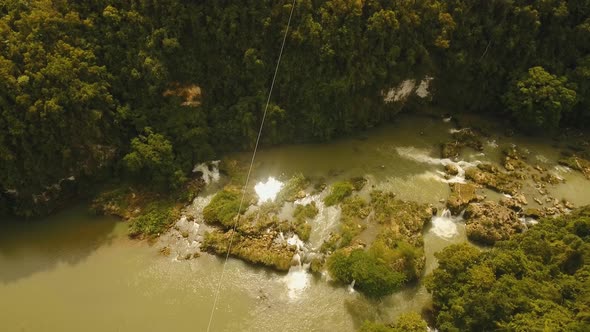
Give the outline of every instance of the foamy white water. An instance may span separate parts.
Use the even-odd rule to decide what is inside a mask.
[[[461,160],[456,162],[448,158],[434,158],[428,155],[428,151],[426,151],[412,147],[397,147],[396,152],[402,157],[422,163],[445,166],[450,165],[454,166],[458,172],[457,174],[449,178],[444,177],[445,173],[441,171],[437,171],[437,175],[431,172],[427,172],[424,176],[431,177],[439,181],[449,183],[466,183],[465,176],[465,170],[468,168],[477,166],[480,162],[479,161],[469,162]]]
[[[439,237],[446,239],[451,239],[459,234],[456,222],[460,221],[462,217],[453,217],[448,209],[444,209],[440,216],[438,215],[433,217],[431,221],[432,226],[430,231]]]
[[[215,160],[217,161],[205,162],[194,166],[192,173],[202,172],[202,177],[206,184],[214,183],[220,180],[219,166],[220,160]]]
[[[304,291],[310,286],[311,274],[302,266],[293,266],[284,278],[284,281],[287,287],[288,292],[288,296],[291,300],[295,300],[299,298]]]

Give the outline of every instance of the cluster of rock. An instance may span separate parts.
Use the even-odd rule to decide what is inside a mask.
[[[450,183],[451,193],[446,203],[449,210],[454,214],[458,214],[464,211],[467,235],[471,240],[485,244],[492,244],[498,241],[507,239],[512,235],[523,231],[527,226],[521,221],[527,218],[539,218],[566,213],[573,208],[573,204],[566,201],[559,201],[548,194],[547,186],[559,184],[565,181],[539,165],[531,166],[527,161],[528,153],[513,146],[504,151],[504,155],[500,166],[489,163],[480,163],[474,167],[466,168],[465,173],[466,183]],[[477,132],[467,129],[463,129],[453,132],[454,141],[442,145],[442,158],[456,158],[464,147],[470,147],[478,150],[482,149],[481,139],[477,136]],[[541,196],[531,198],[541,207],[537,208],[525,208],[529,203],[522,191],[528,180],[532,180],[534,187]],[[590,172],[590,164],[578,157],[572,157],[561,163],[584,172]],[[486,197],[478,195],[477,191],[483,187],[505,195],[498,203],[491,201],[486,201]],[[445,167],[446,173],[453,177],[458,171],[452,164]]]
[[[481,203],[470,204],[465,211],[464,216],[466,220],[466,231],[469,238],[474,241],[485,244],[493,244],[497,241],[506,240],[510,238],[514,234],[522,232],[525,228],[515,211],[501,204],[490,201],[486,201]]]
[[[473,130],[469,128],[464,128],[452,132],[453,140],[442,144],[441,149],[441,153],[443,158],[450,158],[450,159],[459,157],[460,153],[463,148],[468,147],[472,148],[478,151],[483,151],[483,144],[479,138],[479,135]]]
[[[586,178],[590,179],[590,161],[579,156],[573,155],[572,156],[562,159],[558,162],[563,165],[579,171],[586,176]]]

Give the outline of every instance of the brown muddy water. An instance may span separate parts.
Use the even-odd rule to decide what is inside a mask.
[[[205,331],[224,260],[207,254],[189,261],[159,255],[158,246],[127,239],[127,224],[112,218],[92,216],[83,205],[38,221],[1,223],[0,232],[0,331]],[[439,144],[449,139],[453,125],[438,118],[418,117],[402,117],[394,124],[377,129],[363,136],[324,144],[286,146],[259,151],[252,185],[271,177],[284,179],[297,172],[330,182],[355,176],[364,176],[369,180],[365,190],[380,189],[395,192],[399,198],[431,204],[443,212],[441,200],[448,198],[449,188],[441,174],[445,161],[439,159]],[[326,276],[314,277],[304,269],[281,273],[249,265],[237,259],[229,259],[213,324],[212,331],[354,331],[365,318],[391,322],[402,312],[421,310],[429,301],[429,295],[421,284],[410,286],[379,301],[368,300],[350,287],[331,284]],[[590,204],[590,184],[580,173],[556,165],[560,150],[554,142],[492,134],[487,140],[483,153],[467,150],[462,154],[464,168],[476,161],[499,161],[503,147],[514,144],[529,151],[532,159],[564,178],[566,182],[548,189],[553,197],[568,200],[577,205]],[[424,232],[427,273],[437,266],[434,254],[450,244],[468,241],[460,218],[439,212]],[[317,248],[330,232],[338,227],[339,208],[320,205],[320,212],[313,222],[310,248]],[[197,216],[208,199],[204,196],[197,199],[190,209]],[[487,190],[482,190],[491,200],[502,196]],[[246,153],[235,157],[248,159]],[[371,237],[369,228],[363,236]],[[189,223],[185,227],[198,227]]]

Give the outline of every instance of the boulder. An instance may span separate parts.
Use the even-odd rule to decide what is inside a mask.
[[[448,174],[454,176],[458,174],[459,172],[459,171],[458,167],[454,164],[447,164],[446,166],[445,164],[445,169]]]
[[[482,203],[471,203],[467,208],[464,215],[466,222],[466,229],[468,238],[479,243],[491,245],[498,241],[509,239],[511,236],[524,230],[524,226],[520,221],[517,214],[512,210],[507,207],[491,201],[487,201]]]
[[[457,215],[470,203],[479,201],[481,198],[476,193],[477,188],[474,184],[451,183],[450,186],[451,190],[451,194],[447,201],[447,207],[453,214]]]

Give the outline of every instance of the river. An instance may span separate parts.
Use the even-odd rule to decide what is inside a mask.
[[[30,221],[7,220],[0,224],[0,330],[6,331],[202,331],[206,329],[223,260],[207,254],[193,260],[180,260],[159,254],[159,246],[126,238],[127,224],[114,218],[92,216],[83,204],[42,220]],[[448,141],[453,124],[436,117],[404,116],[394,123],[355,137],[327,143],[286,146],[259,151],[254,176],[255,182],[300,172],[308,176],[325,178],[329,182],[356,176],[366,176],[369,187],[395,192],[399,198],[432,204],[442,210],[442,201],[449,196],[449,186],[439,173],[444,169],[438,158],[440,142]],[[237,259],[229,259],[213,324],[212,331],[354,331],[365,318],[391,322],[400,313],[420,310],[429,302],[429,295],[422,285],[413,285],[379,301],[370,300],[345,286],[334,285],[322,277],[316,277],[304,271],[280,273],[249,265]],[[508,137],[498,134],[487,138],[483,153],[466,149],[461,156],[465,162],[499,160],[503,146],[514,144],[529,151],[532,158],[555,172],[567,181],[549,189],[554,197],[571,201],[576,205],[590,204],[590,185],[580,173],[556,166],[561,146],[554,142],[522,137]],[[434,253],[451,244],[467,241],[464,226],[460,218],[439,213],[424,232],[427,273],[437,266]],[[311,242],[321,243],[330,227],[336,227],[334,213],[325,208],[317,218]],[[487,190],[480,192],[492,198],[500,195]],[[237,154],[236,158],[248,158],[248,154]]]

